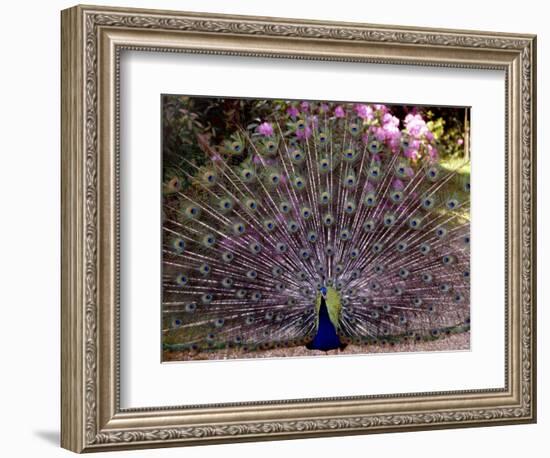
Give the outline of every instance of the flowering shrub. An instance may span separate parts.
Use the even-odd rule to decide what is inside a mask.
[[[325,120],[345,120],[350,114],[357,119],[358,131],[365,146],[375,139],[394,154],[402,154],[415,163],[420,160],[435,161],[439,158],[439,149],[436,137],[431,129],[440,126],[433,123],[428,123],[423,115],[416,109],[405,114],[401,119],[393,113],[393,107],[381,104],[344,103],[290,102],[280,101],[281,109],[286,115],[287,127],[296,134],[297,138],[304,141],[310,138],[316,130],[322,129]],[[267,114],[265,119],[259,124],[252,124],[257,135],[268,136],[274,135],[273,123],[266,120],[271,117]]]
[[[428,108],[378,104],[331,102],[208,98],[181,96],[166,96],[163,102],[163,153],[166,176],[171,176],[177,168],[181,168],[181,147],[186,148],[186,155],[192,163],[200,164],[205,158],[196,140],[199,136],[212,144],[219,143],[226,145],[226,151],[238,152],[245,142],[241,129],[246,128],[250,136],[264,144],[271,140],[276,141],[278,135],[293,132],[298,141],[305,141],[325,130],[329,122],[351,123],[352,132],[366,147],[374,141],[379,142],[381,150],[401,155],[413,162],[432,162],[448,157],[463,157],[467,154],[464,133],[466,129],[465,109],[456,108],[434,107]],[[233,164],[244,159],[236,153],[232,155]]]

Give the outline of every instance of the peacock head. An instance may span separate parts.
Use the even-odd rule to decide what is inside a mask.
[[[324,286],[320,288],[320,292],[324,299],[325,298],[326,300],[327,292],[327,288]]]

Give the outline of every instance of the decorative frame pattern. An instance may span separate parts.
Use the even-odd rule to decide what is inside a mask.
[[[536,241],[535,188],[536,37],[529,35],[426,29],[328,22],[79,6],[62,11],[62,446],[76,452],[89,451],[350,434],[534,422],[536,417],[536,326]],[[118,188],[119,58],[122,49],[161,52],[187,52],[321,60],[505,70],[506,76],[506,203],[506,385],[504,389],[280,401],[217,405],[121,410],[119,403],[118,303]]]

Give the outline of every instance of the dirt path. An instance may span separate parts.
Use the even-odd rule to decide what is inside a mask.
[[[163,362],[236,359],[265,358],[299,357],[344,355],[382,353],[407,352],[457,351],[462,350],[469,350],[470,346],[470,332],[455,334],[436,340],[425,342],[405,342],[393,345],[348,345],[343,351],[339,350],[334,350],[329,352],[325,352],[317,350],[309,350],[302,346],[298,347],[274,349],[250,352],[246,353],[238,349],[229,349],[206,353],[195,354],[187,352],[164,352],[163,357]]]

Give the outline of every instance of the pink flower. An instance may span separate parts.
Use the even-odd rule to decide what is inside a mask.
[[[258,132],[263,135],[267,137],[268,137],[272,136],[274,132],[271,124],[267,122],[264,122],[258,126]]]
[[[432,132],[428,130],[425,134],[425,138],[429,141],[430,141],[430,142],[434,140],[434,136]]]
[[[435,160],[438,158],[438,150],[434,147],[432,145],[428,145],[428,154],[430,157],[430,159]]]
[[[287,114],[293,118],[294,118],[298,117],[300,112],[299,111],[295,106],[289,106],[287,109]]]
[[[304,112],[308,112],[309,110],[309,102],[305,101],[302,101],[300,105],[302,111]]]
[[[367,192],[375,191],[376,188],[375,187],[372,182],[367,180],[365,184],[365,188]]]
[[[388,110],[387,106],[380,104],[374,104],[374,109],[383,113],[387,113],[388,111]]]
[[[342,106],[337,106],[334,111],[334,115],[338,118],[342,118],[345,116],[345,112]]]
[[[381,142],[383,142],[386,138],[386,134],[385,130],[381,127],[377,127],[375,130],[374,134],[377,140]]]
[[[422,136],[429,132],[426,123],[420,114],[408,114],[405,118],[405,127],[407,132],[412,136],[417,138]]]
[[[363,104],[356,104],[355,106],[355,110],[358,116],[363,119],[369,121],[373,120],[374,116],[372,108],[370,106]]]
[[[324,113],[328,112],[329,108],[329,105],[325,103],[323,103],[322,105],[321,103],[320,110],[323,114]]]
[[[404,182],[399,179],[394,179],[392,183],[393,190],[394,189],[400,191],[404,189],[405,187]]]
[[[296,133],[296,137],[299,139],[307,139],[311,136],[312,132],[312,130],[307,124],[303,130],[297,130]]]
[[[464,140],[462,138],[458,138],[460,139],[457,139],[457,143],[458,145],[462,145],[464,144]]]
[[[411,148],[407,148],[404,153],[404,155],[408,158],[412,160],[417,160],[420,156],[420,154],[418,150],[415,150]]]

